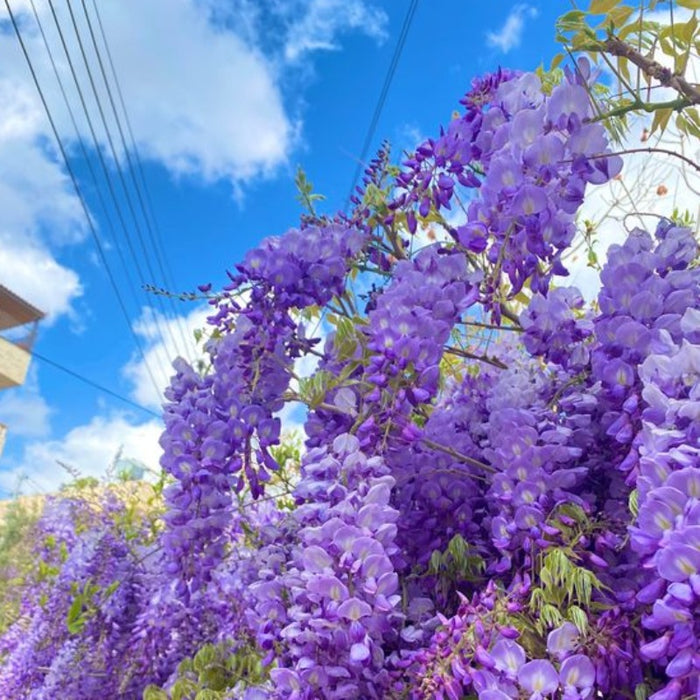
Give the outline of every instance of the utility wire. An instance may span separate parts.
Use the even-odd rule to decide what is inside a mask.
[[[412,0],[407,11],[387,73],[367,131],[353,177],[350,189],[345,202],[345,211],[349,209],[350,201],[362,172],[365,167],[365,163],[392,81],[400,60],[409,30],[417,8],[419,0]]]
[[[67,374],[92,387],[138,409],[155,417],[160,419],[162,417],[154,411],[135,402],[119,394],[108,388],[103,386],[79,373],[64,366],[44,356],[31,349],[32,356],[45,363]]]
[[[49,5],[57,32],[70,70],[91,135],[94,149],[98,157],[105,180],[130,253],[138,275],[144,282],[145,278],[126,223],[109,169],[106,163],[80,83],[68,46],[52,1],[48,0]],[[158,356],[155,361],[166,385],[169,379],[169,371]],[[164,345],[165,337],[158,322],[156,328]],[[115,238],[115,244],[121,258],[124,258],[119,241]],[[141,304],[137,299],[137,305],[140,309]]]
[[[104,267],[126,323],[152,382],[158,394],[160,394],[160,390],[148,364],[140,338],[133,328],[122,296],[107,260],[101,243],[76,177],[67,155],[66,150],[62,141],[40,84],[23,39],[13,11],[8,0],[4,0],[14,30],[51,127],[54,136],[86,219],[101,262]]]
[[[48,0],[55,26],[57,30],[80,101],[92,139],[94,149],[98,157],[121,228],[138,275],[143,282],[145,277],[133,244],[131,236],[122,211],[112,178],[101,148],[84,94],[80,85],[80,81],[52,0]],[[156,313],[155,317],[156,328],[161,340],[165,345],[165,338]],[[169,373],[159,358],[157,362],[161,372],[167,384]],[[121,247],[117,241],[117,248]]]
[[[151,218],[155,219],[152,208],[148,211],[144,200],[145,196],[137,178],[129,147],[126,142],[124,132],[105,67],[85,1],[81,0],[84,15],[88,28],[93,48],[98,61],[100,72],[105,86],[127,162],[128,169],[137,197],[139,206],[146,226],[147,232],[164,284],[168,284],[168,275],[166,274],[164,261],[151,222]],[[189,346],[184,333],[181,320],[176,311],[172,297],[168,298],[183,345],[183,354],[188,354]],[[122,110],[129,119],[122,96],[121,97]],[[135,140],[130,129],[132,147],[135,147]],[[114,67],[110,57],[110,64],[115,77]],[[175,341],[171,332],[171,340]],[[175,349],[179,352],[176,344]]]
[[[31,7],[53,70],[54,75],[56,79],[76,135],[81,152],[86,164],[106,221],[107,221],[112,241],[116,249],[136,307],[139,308],[141,303],[138,298],[137,289],[130,272],[130,268],[127,262],[115,230],[114,224],[106,203],[84,141],[81,134],[62,79],[44,30],[43,24],[37,11],[34,0],[30,0]]]
[[[127,207],[133,219],[135,228],[149,274],[154,282],[157,278],[153,270],[138,217],[135,210],[126,180],[105,114],[80,33],[70,0],[66,0],[73,28],[89,81],[107,139],[121,185],[124,191]],[[156,296],[157,300],[164,318],[168,316],[161,296]],[[160,333],[164,340],[165,335],[162,331],[161,320],[156,312],[154,316],[155,325],[160,329]],[[172,332],[171,326],[167,325],[166,329],[175,348],[177,348],[177,343]],[[52,6],[52,0],[48,3]]]
[[[174,289],[178,289],[171,270],[168,263],[168,259],[166,254],[161,232],[154,211],[153,203],[145,176],[141,159],[122,92],[120,82],[114,64],[111,52],[102,21],[96,0],[93,0],[93,6],[113,78],[116,87],[119,100],[124,115],[127,128],[143,186],[148,206],[156,231],[158,243],[162,250],[168,276],[168,282]]]

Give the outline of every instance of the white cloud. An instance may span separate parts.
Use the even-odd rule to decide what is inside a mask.
[[[538,13],[537,8],[524,4],[517,4],[512,9],[503,25],[499,30],[487,33],[486,40],[488,45],[506,53],[519,46],[522,40],[523,32],[527,19],[537,17]]]
[[[295,128],[285,113],[281,91],[272,66],[263,54],[231,31],[222,31],[211,23],[206,12],[193,0],[152,0],[146,3],[111,2],[99,4],[138,142],[145,155],[160,161],[176,174],[199,175],[206,180],[229,179],[235,182],[270,173],[285,160],[294,140]]]
[[[30,87],[13,78],[3,77],[5,65],[0,63],[0,281],[49,315],[48,322],[69,311],[74,300],[83,293],[77,273],[59,263],[48,247],[49,241],[58,246],[82,240],[86,231],[79,203],[71,189],[71,183],[55,159],[55,154],[44,139],[43,116]],[[0,34],[0,48],[3,41]]]
[[[76,272],[60,264],[44,245],[29,237],[19,238],[11,233],[0,230],[0,280],[6,286],[48,315],[45,323],[50,323],[62,314],[72,314],[72,302],[82,295],[82,286]]]
[[[333,50],[338,48],[336,35],[349,30],[361,30],[370,37],[380,41],[386,37],[387,16],[383,10],[369,6],[361,0],[308,0],[306,12],[290,24],[284,49],[285,58],[289,61],[296,61],[306,53],[318,50]]]
[[[99,8],[137,141],[144,157],[160,161],[173,173],[202,176],[207,182],[221,178],[239,181],[270,172],[284,162],[294,139],[295,128],[285,113],[282,96],[273,67],[260,51],[244,42],[234,31],[223,31],[209,21],[209,11],[195,0],[150,0],[144,3],[131,0],[124,2],[99,2]],[[20,15],[24,39],[60,132],[69,141],[76,140],[33,15]],[[83,135],[89,140],[89,131],[50,10],[43,2],[36,5]],[[59,4],[55,7],[101,144],[108,156],[110,152],[67,9]],[[0,80],[29,78],[13,32],[0,34]],[[79,5],[74,11],[103,107],[117,146],[120,142],[83,13]],[[48,136],[48,127],[42,113],[34,130]],[[33,108],[41,110],[31,85]],[[94,30],[100,34],[94,13],[90,14]],[[0,10],[0,21],[7,16],[4,8]],[[103,47],[103,61],[108,61]]]
[[[2,391],[0,395],[0,422],[6,424],[9,431],[13,436],[30,438],[46,438],[50,432],[50,418],[51,410],[39,391],[36,369],[32,365],[26,383],[20,387]]]
[[[20,460],[9,465],[9,469],[0,471],[0,491],[13,492],[22,477],[28,477],[23,486],[23,491],[55,492],[65,481],[70,481],[70,477],[60,466],[59,461],[77,470],[84,476],[103,477],[112,460],[121,448],[123,459],[133,458],[140,461],[153,470],[159,469],[160,450],[158,439],[162,431],[162,425],[157,419],[138,424],[131,421],[124,414],[115,414],[108,417],[96,417],[87,424],[76,427],[59,440],[38,441],[27,444]]]
[[[134,357],[123,369],[123,374],[131,383],[133,387],[130,394],[134,401],[146,407],[159,411],[162,405],[162,392],[166,387],[173,372],[171,364],[180,354],[187,358],[202,358],[201,345],[195,344],[194,331],[206,327],[206,317],[212,313],[211,307],[195,308],[186,316],[166,320],[151,309],[144,309],[141,316],[134,325],[134,330],[143,338],[145,345],[145,363],[141,357]],[[158,389],[156,389],[149,373],[149,367],[155,377]],[[182,346],[185,341],[188,347]]]

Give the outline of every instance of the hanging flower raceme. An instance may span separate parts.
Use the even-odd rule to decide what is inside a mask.
[[[165,409],[166,430],[160,441],[164,449],[162,467],[177,479],[166,491],[168,529],[162,538],[170,555],[170,570],[182,578],[182,593],[195,591],[208,580],[208,576],[223,555],[225,544],[223,534],[229,522],[230,494],[248,484],[254,497],[259,496],[276,465],[268,449],[279,441],[280,421],[274,414],[284,406],[282,395],[289,386],[292,361],[309,350],[312,344],[292,319],[292,312],[314,305],[322,306],[341,291],[352,258],[360,253],[365,238],[357,230],[335,225],[322,228],[310,227],[265,241],[259,248],[248,254],[231,286],[232,290],[249,285],[249,301],[242,307],[230,293],[216,300],[217,312],[210,320],[224,335],[209,342],[207,348],[212,359],[211,373],[201,376],[180,359],[176,365],[177,373],[166,395],[170,402]]]
[[[430,139],[419,147],[396,182],[404,191],[394,204],[395,209],[409,207],[407,215],[410,232],[416,231],[416,217],[411,206],[416,203],[420,217],[427,218],[431,210],[449,209],[459,186],[478,189],[468,205],[466,222],[450,230],[455,241],[471,255],[483,256],[490,269],[482,286],[482,300],[500,319],[501,273],[510,281],[509,295],[516,295],[529,278],[533,290],[546,294],[552,274],[567,274],[560,260],[561,252],[571,244],[575,233],[575,215],[582,202],[587,185],[604,183],[619,173],[622,160],[610,153],[602,124],[592,122],[593,112],[589,94],[591,77],[588,63],[580,60],[576,72],[567,72],[566,80],[545,97],[536,75],[501,72],[476,83],[463,101],[467,113],[454,119],[438,139]]]
[[[652,637],[640,650],[645,661],[662,662],[669,680],[665,689],[656,694],[657,698],[679,697],[700,691],[697,661],[700,656],[700,490],[700,342],[700,326],[697,309],[687,309],[680,321],[681,341],[677,346],[668,341],[670,346],[664,353],[649,355],[639,369],[644,401],[640,474],[638,481],[639,512],[635,526],[631,529],[632,547],[642,555],[645,565],[653,574],[650,585],[638,595],[639,601],[652,607],[641,622]]]

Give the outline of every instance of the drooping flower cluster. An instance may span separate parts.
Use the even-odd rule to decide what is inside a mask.
[[[42,562],[39,580],[27,590],[19,618],[5,635],[0,647],[3,663],[0,667],[0,696],[10,698],[43,698],[66,697],[85,700],[103,695],[120,697],[121,669],[129,653],[129,634],[138,610],[135,601],[137,574],[134,553],[117,521],[124,516],[124,505],[106,494],[99,511],[93,505],[80,498],[68,498],[50,503],[33,535],[37,560]]]
[[[700,656],[700,499],[700,344],[696,343],[700,334],[700,326],[697,309],[691,307],[680,319],[681,342],[662,353],[649,355],[639,368],[645,407],[642,412],[643,425],[638,485],[639,513],[632,531],[632,546],[653,574],[653,582],[639,598],[653,605],[641,622],[653,637],[640,649],[643,660],[661,662],[669,679],[663,698],[681,697],[700,690],[697,660]]]
[[[387,682],[387,673],[384,668],[385,646],[396,641],[401,621],[399,583],[392,561],[397,549],[394,543],[398,513],[389,504],[394,481],[380,457],[367,458],[359,449],[359,441],[354,436],[343,435],[336,438],[331,451],[321,448],[310,451],[302,465],[301,480],[294,493],[299,504],[293,514],[297,543],[292,547],[283,574],[273,580],[261,580],[251,588],[256,601],[257,627],[262,645],[269,636],[271,620],[278,631],[278,639],[285,650],[275,656],[279,666],[270,672],[273,685],[281,697],[298,690],[297,697],[312,698],[323,692],[327,698],[354,698],[379,697]]]
[[[467,113],[453,120],[437,139],[431,139],[419,146],[397,183],[406,190],[395,203],[396,208],[418,203],[418,213],[425,218],[432,208],[449,209],[459,185],[479,189],[468,205],[466,222],[452,231],[454,239],[470,254],[482,254],[489,266],[483,287],[483,302],[499,316],[500,274],[508,276],[511,294],[517,294],[529,278],[532,290],[546,294],[552,274],[565,274],[560,255],[572,242],[575,232],[575,214],[582,202],[587,185],[604,183],[619,173],[622,159],[609,153],[603,126],[590,121],[593,115],[589,95],[591,75],[588,64],[583,60],[547,98],[543,95],[539,79],[534,74],[501,72],[476,83],[463,101]],[[407,216],[412,233],[416,228],[415,216],[410,208]]]
[[[209,342],[213,372],[202,378],[181,359],[167,397],[171,401],[165,410],[166,431],[162,437],[164,469],[178,480],[167,489],[169,530],[164,537],[171,559],[171,573],[181,572],[183,593],[197,589],[221,558],[225,544],[222,536],[229,522],[230,493],[249,485],[254,498],[262,493],[262,486],[276,467],[268,449],[279,441],[280,421],[274,414],[284,405],[281,396],[290,384],[290,369],[295,358],[308,351],[312,343],[292,319],[292,312],[313,305],[322,305],[341,292],[351,258],[360,252],[364,238],[356,229],[333,225],[289,231],[284,237],[267,239],[260,247],[249,253],[233,281],[232,290],[250,284],[249,301],[243,308],[230,294],[217,299],[217,313],[211,318],[226,334]]]
[[[435,397],[438,389],[439,365],[445,345],[455,324],[464,312],[476,301],[478,276],[468,273],[467,259],[463,254],[442,250],[436,245],[422,251],[411,261],[403,261],[397,264],[392,282],[378,298],[368,317],[367,347],[371,354],[363,379],[371,388],[364,396],[363,410],[368,415],[360,428],[360,436],[374,442],[387,425],[408,425],[411,410]]]

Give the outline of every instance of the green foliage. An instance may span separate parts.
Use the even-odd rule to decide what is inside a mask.
[[[313,185],[307,178],[305,173],[301,166],[298,166],[295,178],[295,185],[298,191],[297,200],[312,216],[316,216],[316,212],[314,206],[314,202],[324,200],[325,196],[317,193],[313,193]]]
[[[552,62],[549,70],[545,70],[543,66],[537,67],[536,73],[540,79],[543,93],[547,95],[551,95],[552,90],[563,81],[564,73],[558,66],[563,59],[563,55],[559,54],[558,59]]]
[[[330,314],[328,320],[335,328],[334,346],[339,360],[344,361],[349,360],[355,356],[358,346],[362,344],[365,338],[362,332],[362,327],[366,321],[357,317],[349,318]]]
[[[575,53],[584,53],[595,63],[603,64],[615,76],[620,88],[619,94],[598,94],[592,89],[591,96],[599,115],[599,119],[604,121],[614,139],[620,141],[627,129],[626,115],[631,112],[645,112],[653,115],[650,133],[664,132],[675,113],[675,125],[681,135],[700,138],[700,114],[697,107],[700,102],[700,93],[689,77],[686,81],[685,74],[691,58],[697,58],[700,52],[699,22],[695,13],[700,7],[698,0],[676,0],[675,4],[693,12],[689,19],[679,23],[669,10],[668,22],[662,23],[648,20],[648,11],[656,9],[657,1],[629,3],[618,0],[591,0],[587,10],[575,9],[565,13],[558,20],[556,26],[556,39],[565,46],[565,53],[557,55],[552,63],[553,70],[567,57]],[[654,98],[650,88],[655,85],[663,85],[676,91],[676,98],[662,101]],[[661,55],[673,66],[672,72],[666,72],[659,62]]]
[[[79,477],[67,484],[63,484],[60,488],[61,492],[74,491],[81,491],[98,488],[100,484],[99,480],[93,477]]]
[[[676,226],[694,229],[695,223],[695,219],[689,210],[680,210],[676,207],[673,211],[670,217],[671,220]]]
[[[228,644],[204,644],[193,657],[184,660],[178,665],[177,677],[169,694],[161,688],[150,684],[144,691],[143,700],[219,700],[230,695],[231,689],[240,690],[249,685],[256,685],[266,682],[269,670],[261,665],[262,657],[252,645],[247,643],[234,650]]]
[[[70,586],[74,597],[67,613],[66,623],[69,632],[74,635],[80,634],[88,621],[97,614],[107,600],[121,584],[117,580],[104,589],[88,580],[82,586],[76,581]]]
[[[317,370],[311,377],[299,379],[299,396],[300,400],[312,409],[318,408],[323,402],[328,392],[338,384],[336,375],[332,372],[324,370]]]
[[[457,585],[466,582],[481,581],[485,565],[483,558],[475,552],[471,546],[463,539],[461,535],[457,534],[450,541],[445,551],[434,550],[431,555],[427,574],[438,577],[438,586],[446,591],[455,589]]]
[[[0,514],[0,633],[4,632],[10,624],[15,621],[19,612],[22,587],[35,563],[31,548],[31,532],[39,516],[37,511],[31,509],[20,500],[14,500],[8,504],[3,514]]]
[[[652,692],[650,687],[647,683],[642,683],[636,686],[634,696],[635,700],[647,700]]]
[[[589,624],[586,610],[591,607],[593,591],[602,589],[603,585],[591,570],[577,565],[576,556],[569,547],[555,547],[540,555],[536,581],[537,585],[533,588],[530,599],[530,610],[535,618],[535,627],[540,634],[545,634],[547,630],[560,625],[566,620],[573,622],[583,633]]]
[[[636,519],[639,510],[639,506],[638,502],[639,496],[638,491],[636,488],[630,492],[629,499],[629,509],[631,514],[634,519]]]
[[[306,404],[309,408],[313,409],[323,406],[329,408],[324,402],[328,393],[332,390],[340,387],[346,384],[350,376],[356,368],[358,364],[350,362],[344,367],[340,373],[336,373],[324,370],[317,370],[311,377],[299,379],[298,400]]]

